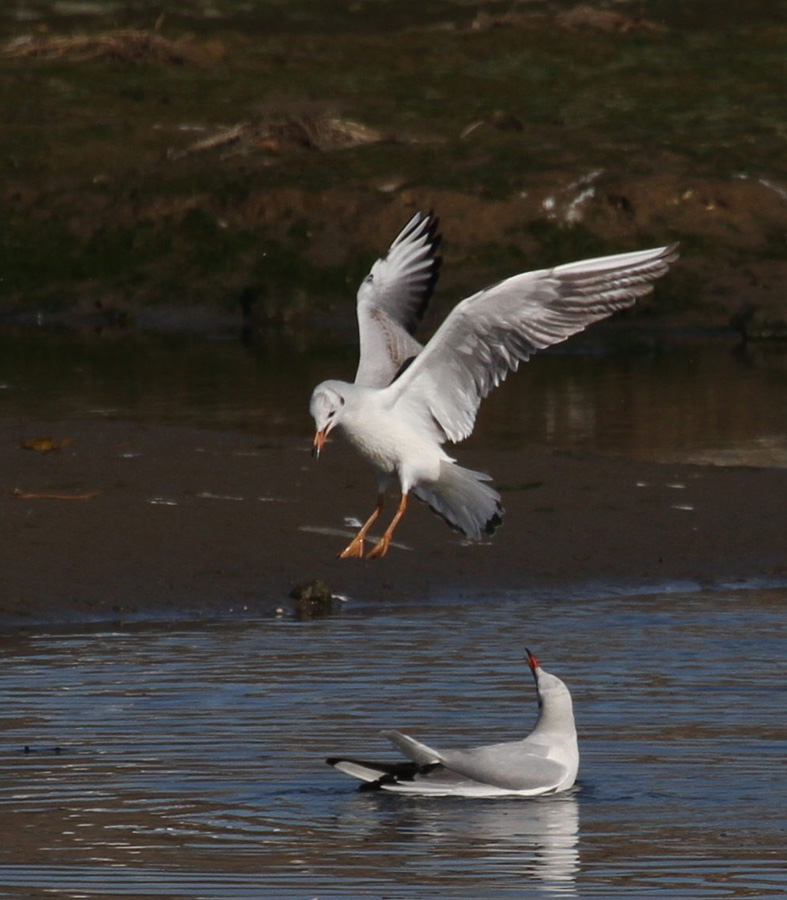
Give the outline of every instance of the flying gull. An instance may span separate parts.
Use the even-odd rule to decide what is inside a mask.
[[[486,395],[534,352],[560,342],[648,294],[678,256],[677,245],[596,258],[516,275],[474,294],[456,305],[424,347],[413,336],[431,295],[440,270],[438,218],[416,212],[360,286],[357,296],[360,357],[354,383],[328,379],[314,388],[309,407],[316,426],[312,452],[318,457],[329,434],[336,428],[376,470],[378,490],[376,508],[340,556],[344,558],[362,558],[366,536],[382,510],[386,490],[398,485],[401,497],[394,517],[367,557],[384,557],[412,493],[469,540],[491,535],[501,523],[503,512],[499,494],[490,486],[487,475],[458,466],[441,445],[465,439],[472,433],[479,405]]]

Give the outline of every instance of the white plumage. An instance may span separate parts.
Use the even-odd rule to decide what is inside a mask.
[[[378,497],[376,509],[341,556],[362,557],[365,537],[382,509],[385,489],[398,483],[402,496],[395,517],[368,556],[384,556],[394,530],[405,511],[411,491],[468,538],[477,539],[496,530],[503,513],[499,495],[486,483],[489,477],[457,466],[440,445],[463,440],[472,433],[479,405],[486,395],[534,352],[563,340],[645,296],[677,257],[677,245],[592,259],[516,275],[460,301],[424,347],[413,337],[440,271],[438,219],[417,212],[395,239],[386,256],[376,261],[357,293],[360,356],[354,384],[334,380],[321,383],[312,393],[310,408],[316,427],[314,450],[319,455],[327,436],[336,426],[377,471]]]

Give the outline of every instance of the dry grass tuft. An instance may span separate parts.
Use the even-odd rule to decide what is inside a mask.
[[[587,5],[580,5],[556,15],[555,21],[559,27],[574,31],[588,30],[604,33],[659,33],[666,30],[663,26],[646,19],[597,9]]]
[[[553,21],[557,27],[572,31],[593,31],[601,33],[653,33],[664,32],[665,28],[647,19],[601,10],[588,5],[579,5],[555,15]],[[543,24],[545,17],[543,13],[524,13],[513,11],[494,14],[481,10],[470,24],[471,31],[486,31],[497,28],[525,28]]]
[[[43,36],[30,36],[12,41],[0,50],[0,57],[8,59],[26,59],[63,60],[75,62],[116,61],[135,63],[153,63],[176,66],[202,64],[204,60],[199,53],[184,42],[173,41],[153,32],[137,30],[120,30],[93,35],[61,37]]]
[[[354,121],[330,116],[289,116],[281,119],[261,118],[224,129],[218,133],[197,142],[184,150],[170,153],[170,158],[174,160],[205,152],[220,151],[223,158],[261,152],[276,155],[302,150],[327,152],[366,144],[394,141],[394,137]]]

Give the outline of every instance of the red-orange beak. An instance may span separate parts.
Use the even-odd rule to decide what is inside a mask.
[[[540,665],[538,659],[526,648],[526,660],[531,670],[535,675],[535,671]]]
[[[327,427],[316,432],[313,440],[312,455],[314,458],[318,458],[326,441],[328,429]]]

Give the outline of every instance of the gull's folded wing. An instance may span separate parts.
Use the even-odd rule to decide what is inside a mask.
[[[558,788],[566,778],[567,766],[541,755],[539,746],[529,747],[522,741],[485,746],[463,750],[437,750],[395,730],[387,730],[380,733],[386,737],[411,761],[421,766],[427,766],[441,763],[443,767],[458,776],[505,790],[536,794],[544,793]]]
[[[410,760],[420,765],[431,765],[442,761],[440,752],[396,730],[384,730],[379,733],[389,740]]]
[[[482,747],[468,750],[441,751],[441,761],[446,768],[466,778],[503,789],[526,793],[541,794],[558,788],[567,776],[567,767],[563,764],[523,750],[519,742],[486,748]]]

